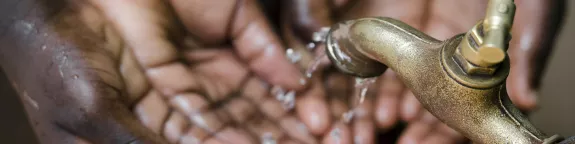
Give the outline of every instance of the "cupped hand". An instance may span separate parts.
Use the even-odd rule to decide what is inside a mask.
[[[306,44],[313,41],[314,37],[313,33],[342,20],[369,17],[381,16],[394,18],[402,21],[440,40],[445,40],[457,34],[466,32],[484,16],[488,0],[472,1],[442,0],[433,1],[419,0],[406,0],[402,1],[386,0],[359,0],[355,1],[341,0],[295,0],[285,2],[288,9],[284,10],[282,31],[290,47],[305,53]],[[517,9],[514,26],[512,32],[513,38],[510,44],[509,54],[511,58],[511,71],[508,81],[508,92],[515,105],[524,110],[531,110],[536,107],[536,84],[540,76],[545,59],[549,52],[554,37],[561,21],[564,1],[516,1]],[[399,119],[410,123],[400,139],[400,143],[423,142],[455,143],[463,140],[462,136],[439,121],[423,108],[414,96],[395,75],[393,71],[389,70],[378,79],[378,92],[374,104],[374,118],[378,127],[388,129],[394,126]],[[304,54],[312,58],[314,54]]]
[[[304,99],[320,93],[312,90],[321,83],[310,82],[311,88],[305,91],[305,81],[300,71],[287,60],[282,46],[267,24],[255,1],[230,1],[174,0],[170,1],[154,0],[120,1],[114,0],[96,0],[92,1],[60,1],[56,3],[39,3],[47,16],[37,20],[43,24],[38,26],[44,33],[26,33],[18,28],[34,28],[24,22],[8,33],[17,38],[46,37],[29,44],[17,43],[20,48],[13,54],[27,59],[39,67],[30,67],[17,64],[19,58],[11,56],[3,59],[3,66],[13,76],[40,77],[36,82],[15,79],[15,84],[31,93],[20,94],[48,120],[40,122],[91,143],[254,143],[275,141],[281,143],[314,143],[318,141],[311,133],[317,131],[317,114],[328,114],[314,109],[305,110],[309,115],[301,114],[295,115],[284,109],[284,105],[269,95],[271,87],[279,86],[287,90],[296,90],[303,98],[298,98],[298,103],[310,102]],[[31,46],[38,43],[46,44],[39,47]]]

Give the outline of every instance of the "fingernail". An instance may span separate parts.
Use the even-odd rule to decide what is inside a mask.
[[[388,122],[389,116],[389,112],[388,114],[387,109],[381,108],[378,110],[377,117],[378,121],[385,123],[386,123],[387,120]]]
[[[403,107],[404,119],[408,121],[412,119],[414,117],[415,113],[415,106],[411,104],[407,104],[403,105]]]

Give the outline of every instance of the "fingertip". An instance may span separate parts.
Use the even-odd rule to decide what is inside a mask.
[[[402,101],[401,108],[401,116],[403,120],[409,122],[415,120],[420,112],[422,108],[421,105],[417,99],[411,91],[407,91],[404,96],[403,103]]]
[[[526,87],[526,85],[520,84],[510,83],[508,87],[508,95],[514,105],[518,107],[519,109],[524,110],[532,110],[536,108],[538,99],[537,101],[538,95],[537,97],[537,92]]]
[[[352,140],[351,135],[351,130],[348,125],[347,125],[343,122],[338,122],[334,124],[334,125],[330,130],[329,132],[325,133],[325,135],[322,141],[323,144],[351,144]]]
[[[324,133],[329,127],[330,123],[329,115],[328,106],[325,100],[321,97],[311,95],[307,95],[298,98],[297,103],[296,110],[298,115],[304,124],[308,127],[310,132],[315,135],[320,135]]]
[[[375,130],[373,121],[372,121],[368,119],[359,119],[361,120],[356,120],[354,121],[353,130],[353,135],[354,133],[353,139],[353,143],[358,144],[371,144],[375,143]]]
[[[536,92],[526,92],[528,93],[522,96],[521,97],[518,104],[517,104],[520,109],[523,110],[532,110],[536,108],[537,106],[537,100],[538,96],[537,96]]]
[[[509,76],[507,83],[507,93],[513,104],[522,110],[532,110],[536,108],[537,106],[537,92],[531,88],[528,82],[528,79],[525,73],[518,72],[514,71],[512,71],[512,72]]]
[[[394,126],[398,118],[397,111],[397,98],[380,96],[378,99],[375,111],[375,120],[377,124],[380,128],[388,129]]]
[[[400,137],[398,141],[398,144],[416,144],[418,143],[425,138],[426,134],[427,136],[432,129],[430,124],[415,122],[409,125]]]
[[[308,84],[308,80],[304,77],[296,66],[296,65],[289,63],[286,59],[278,58],[270,58],[267,60],[263,60],[253,61],[251,64],[251,69],[259,76],[271,84],[280,86],[285,89],[293,90],[298,91],[304,89]]]

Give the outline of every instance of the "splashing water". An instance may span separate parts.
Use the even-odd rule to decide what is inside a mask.
[[[341,130],[338,128],[335,129],[330,132],[330,136],[337,142],[335,143],[340,143],[341,139]]]
[[[369,78],[361,78],[357,77],[355,80],[355,86],[356,92],[359,92],[357,97],[358,101],[356,105],[350,110],[342,115],[342,117],[345,123],[347,123],[351,122],[351,121],[357,112],[356,110],[365,100],[365,98],[367,94],[368,89],[377,79],[377,77]]]
[[[316,45],[314,42],[310,42],[312,43],[308,43],[308,45],[306,47],[309,49],[307,50],[311,50],[310,51],[315,49]]]
[[[326,41],[326,37],[328,34],[330,30],[330,27],[322,27],[319,32],[314,32],[312,36],[312,40],[315,42],[324,42]]]
[[[296,63],[300,61],[302,57],[301,53],[298,52],[291,48],[288,48],[286,51],[286,56],[291,63]]]
[[[308,68],[307,68],[305,72],[305,76],[308,78],[311,78],[313,74],[317,69],[321,63],[323,59],[327,57],[327,55],[323,54],[322,55],[318,57],[313,61],[311,63]]]
[[[287,91],[279,86],[274,86],[271,91],[272,94],[276,99],[277,100],[282,103],[283,108],[286,110],[290,110],[294,108],[295,106],[295,95],[296,95],[295,91]]]

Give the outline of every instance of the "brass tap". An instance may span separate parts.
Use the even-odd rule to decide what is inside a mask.
[[[332,26],[327,38],[327,54],[336,67],[344,73],[360,77],[373,77],[381,75],[388,68],[393,69],[403,81],[412,91],[425,108],[442,121],[476,143],[554,143],[561,139],[557,136],[549,137],[534,127],[528,120],[511,102],[507,95],[504,82],[509,72],[509,62],[506,52],[510,38],[509,34],[513,20],[515,8],[513,0],[490,0],[486,17],[468,32],[464,34],[457,35],[447,41],[440,41],[433,38],[400,21],[389,18],[364,18],[342,22]]]

